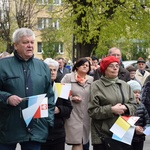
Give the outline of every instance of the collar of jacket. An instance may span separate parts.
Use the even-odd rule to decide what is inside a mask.
[[[112,82],[110,82],[112,81],[108,79],[103,76],[100,78],[100,79],[102,83],[106,86],[111,86],[109,85],[115,84]],[[119,79],[117,79],[115,83],[116,83],[117,84],[121,84],[121,80]]]
[[[93,82],[93,78],[91,76],[87,75],[87,83],[90,84]],[[71,72],[71,82],[77,82],[75,78],[75,73],[73,72]]]
[[[14,55],[19,61],[28,62],[33,59],[34,55],[26,61],[27,60],[25,60],[21,57],[19,55],[15,49],[14,54]]]

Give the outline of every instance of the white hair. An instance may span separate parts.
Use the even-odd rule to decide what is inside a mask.
[[[15,30],[12,36],[12,39],[13,43],[19,42],[20,38],[24,36],[32,36],[33,38],[34,39],[35,39],[35,35],[33,31],[31,29],[27,28],[17,28],[19,29]]]
[[[57,71],[59,67],[59,63],[55,60],[51,58],[47,58],[43,61],[48,65],[50,65],[57,68],[56,69]]]

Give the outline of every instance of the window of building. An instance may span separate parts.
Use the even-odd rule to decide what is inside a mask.
[[[50,4],[50,0],[36,0],[36,2],[40,5],[45,5]]]
[[[36,0],[36,2],[40,5],[52,4],[52,1],[54,5],[61,5],[62,4],[62,0],[52,0],[54,1],[50,0]]]
[[[52,22],[52,26],[53,28],[58,30],[59,28],[59,19],[54,19]]]
[[[40,30],[48,27],[52,27],[54,29],[58,30],[59,28],[59,19],[45,18],[38,18],[38,29]]]
[[[64,53],[63,48],[63,43],[61,42],[57,42],[53,43],[53,50],[54,50],[59,54],[63,54]]]
[[[37,53],[42,53],[43,49],[42,51],[42,42],[37,42]]]
[[[0,0],[0,8],[4,10],[8,10],[6,9],[9,8],[9,4],[10,4],[9,0]]]
[[[62,4],[62,0],[53,0],[53,4],[56,5],[61,5]]]
[[[52,19],[50,18],[38,18],[38,28],[39,30],[42,29],[49,27],[50,24]]]

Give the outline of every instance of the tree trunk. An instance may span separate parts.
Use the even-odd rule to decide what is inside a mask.
[[[72,59],[73,57],[73,62],[74,62],[80,58],[83,57],[90,57],[91,56],[93,51],[96,46],[96,44],[86,44],[78,43],[75,45],[73,45],[73,54]]]

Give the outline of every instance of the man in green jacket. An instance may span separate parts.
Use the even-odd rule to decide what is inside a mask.
[[[52,90],[50,75],[50,71],[47,65],[42,61],[38,59],[34,58],[33,52],[34,46],[35,35],[33,31],[27,28],[21,28],[16,30],[13,34],[14,52],[14,56],[12,56],[0,59],[0,150],[15,150],[17,143],[20,143],[22,150],[40,150],[40,143],[45,142],[48,134],[48,128],[53,127],[54,101],[54,94]],[[35,95],[39,95],[40,94],[45,94],[48,98],[48,117],[44,118],[32,119],[27,127],[23,118],[22,110],[28,107],[28,101],[24,101],[23,98]]]

